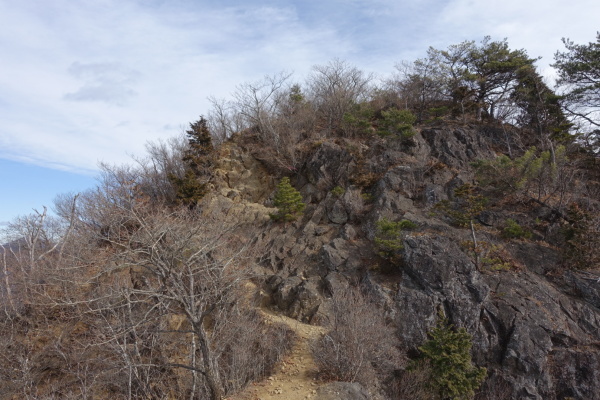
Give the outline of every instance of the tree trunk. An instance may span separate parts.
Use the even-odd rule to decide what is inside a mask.
[[[8,264],[6,258],[6,250],[4,246],[0,245],[0,251],[2,251],[3,263],[3,271],[5,283],[6,296],[11,309],[14,313],[18,314],[18,311],[13,300],[13,296],[11,287],[11,283],[9,279],[10,274],[8,268]],[[8,316],[8,311],[7,314]]]
[[[211,391],[211,400],[222,400],[223,394],[218,375],[218,371],[211,361],[211,352],[206,334],[201,322],[194,322],[193,325],[198,346],[200,348],[202,355],[205,374],[206,381]]]

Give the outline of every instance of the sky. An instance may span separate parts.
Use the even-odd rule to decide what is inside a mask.
[[[544,76],[553,77],[551,65],[556,50],[565,50],[560,38],[565,37],[582,44],[594,41],[599,29],[600,2],[583,0],[505,0],[501,1],[451,0],[282,0],[276,1],[186,0],[0,0],[0,177],[2,181],[0,201],[0,225],[44,206],[50,207],[56,194],[82,191],[95,185],[99,162],[118,164],[129,162],[134,155],[143,156],[145,142],[174,137],[211,108],[207,97],[229,98],[236,86],[284,71],[293,72],[295,80],[301,82],[314,65],[325,65],[336,57],[383,79],[393,73],[395,64],[423,57],[429,45],[439,49],[468,40],[480,41],[487,34],[497,41],[507,38],[511,49],[525,49],[531,57],[543,57],[537,64]]]

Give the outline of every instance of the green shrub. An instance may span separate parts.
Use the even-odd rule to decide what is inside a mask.
[[[343,128],[346,134],[350,136],[359,135],[366,135],[372,132],[372,121],[374,117],[374,110],[368,103],[364,103],[354,105],[352,109],[343,115]]]
[[[473,366],[470,352],[472,344],[472,338],[464,328],[455,329],[441,314],[435,327],[429,333],[430,339],[420,348],[423,361],[428,362],[431,368],[431,383],[437,390],[441,399],[472,399],[475,391],[481,384],[487,375],[487,369]]]
[[[438,107],[432,107],[428,109],[428,113],[429,113],[431,117],[431,121],[441,120],[444,116],[448,115],[450,110],[447,106],[442,106]]]
[[[488,191],[502,197],[512,193],[521,194],[527,194],[532,197],[540,199],[546,195],[562,189],[561,175],[565,172],[569,162],[564,145],[558,145],[552,155],[550,151],[539,151],[534,147],[529,148],[523,155],[512,160],[505,155],[500,156],[493,160],[481,160],[470,164],[476,168],[478,181]]]
[[[339,186],[335,186],[331,191],[332,195],[337,196],[335,197],[340,197],[345,193],[345,189]]]
[[[474,247],[474,242],[471,240],[467,240],[460,243],[462,248],[467,250],[474,255],[475,260],[482,269],[490,271],[509,271],[518,267],[508,251],[501,245],[492,243],[485,241],[477,241],[477,247]]]
[[[274,205],[278,208],[278,212],[274,214],[270,214],[270,216],[273,220],[278,221],[288,222],[296,220],[304,212],[305,205],[302,201],[302,195],[292,186],[288,177],[284,177],[278,184],[274,199]]]
[[[417,228],[417,224],[408,220],[403,220],[396,222],[391,221],[386,218],[383,218],[377,222],[377,230],[375,238],[375,242],[381,256],[391,259],[395,257],[395,253],[403,248],[403,239],[401,234],[403,230],[409,230]]]
[[[473,223],[475,218],[484,210],[488,200],[483,196],[478,193],[479,189],[475,186],[467,183],[457,187],[454,191],[455,200],[452,202],[445,200],[436,204],[435,208],[444,212],[451,218],[452,222],[455,226],[463,228],[470,227]]]
[[[505,222],[503,230],[502,228],[501,237],[508,239],[513,239],[511,238],[517,239],[524,238],[529,239],[532,237],[532,233],[528,230],[519,225],[515,220],[509,218]]]
[[[375,200],[374,196],[370,193],[363,193],[365,192],[361,193],[361,198],[367,203],[371,203]]]
[[[381,136],[388,136],[394,134],[401,136],[401,138],[406,139],[410,138],[416,134],[412,126],[416,121],[417,117],[408,110],[400,110],[393,108],[381,113],[382,118],[379,124],[378,134]]]
[[[207,192],[206,185],[200,182],[199,179],[191,168],[187,168],[184,176],[181,178],[174,174],[169,174],[168,178],[175,190],[176,200],[177,204],[186,206],[193,209],[199,201],[204,197]]]

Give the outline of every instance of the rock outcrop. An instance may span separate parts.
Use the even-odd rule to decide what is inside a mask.
[[[600,399],[600,285],[597,275],[559,271],[556,250],[551,246],[533,241],[513,241],[503,246],[515,267],[494,269],[479,265],[469,249],[470,231],[449,226],[439,215],[432,215],[432,206],[452,197],[455,188],[474,179],[471,161],[494,158],[491,146],[476,127],[438,127],[421,130],[410,146],[393,140],[374,139],[369,144],[326,141],[312,151],[302,168],[292,178],[293,184],[301,191],[307,204],[303,219],[282,226],[268,220],[269,202],[276,180],[265,176],[265,170],[234,144],[229,145],[228,158],[223,160],[220,189],[205,202],[205,210],[226,210],[244,223],[253,224],[260,232],[252,239],[265,277],[262,283],[274,306],[289,316],[305,322],[318,322],[327,312],[327,303],[334,292],[360,282],[369,286],[395,322],[398,334],[408,354],[415,354],[442,311],[454,325],[466,328],[473,338],[473,358],[475,363],[488,368],[487,388],[502,387],[508,399]],[[376,223],[382,217],[394,220],[409,219],[419,225],[415,231],[405,235],[403,249],[398,252],[403,262],[391,265],[374,250]],[[359,387],[347,385],[323,390],[323,398],[366,398]],[[481,222],[491,230],[503,218],[502,209],[499,214],[480,215]],[[328,389],[345,393],[345,397],[330,397]],[[483,234],[489,242],[495,241],[493,232]],[[338,186],[344,189],[343,194],[330,192]]]

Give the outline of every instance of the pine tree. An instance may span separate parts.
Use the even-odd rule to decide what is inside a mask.
[[[302,201],[302,196],[290,183],[290,179],[284,176],[278,184],[274,199],[274,205],[278,208],[278,212],[269,216],[276,221],[282,221],[287,222],[296,220],[302,213],[306,205]]]
[[[209,131],[206,119],[201,116],[199,120],[193,123],[190,123],[190,129],[186,131],[189,147],[186,151],[183,160],[197,175],[204,175],[208,173],[213,164],[213,160],[214,148],[212,142],[212,137]]]
[[[562,103],[563,107],[575,118],[586,122],[596,128],[600,126],[600,32],[597,32],[596,41],[583,45],[576,44],[568,39],[563,39],[567,52],[556,52],[555,57],[555,62],[552,66],[557,70],[559,78],[557,84],[567,90]]]
[[[186,132],[188,139],[188,149],[186,150],[182,159],[186,165],[185,172],[183,178],[171,173],[168,177],[175,188],[177,203],[193,208],[206,193],[206,187],[211,177],[211,170],[214,164],[214,148],[212,142],[212,137],[209,131],[206,119],[201,116],[199,120],[190,124],[190,128]]]
[[[202,183],[197,179],[196,175],[192,169],[188,168],[183,178],[180,178],[173,174],[169,175],[169,178],[175,187],[177,203],[183,205],[187,206],[191,209],[194,208],[197,203],[206,193],[206,185]]]
[[[487,373],[487,369],[477,367],[472,364],[470,352],[471,346],[471,337],[464,328],[456,330],[449,324],[446,318],[440,318],[435,328],[429,333],[430,339],[419,349],[422,353],[424,359],[429,361],[431,368],[432,382],[442,399],[470,399],[474,397],[474,392],[481,384]]]

